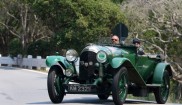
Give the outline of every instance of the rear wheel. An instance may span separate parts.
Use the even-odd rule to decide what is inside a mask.
[[[154,92],[155,97],[158,104],[165,104],[168,98],[170,87],[170,81],[169,74],[167,70],[166,69],[163,76],[163,80],[161,86],[162,87],[157,88]]]
[[[53,103],[61,103],[63,99],[65,94],[65,90],[62,83],[63,83],[63,73],[58,70],[58,68],[54,67],[50,69],[48,74],[47,83],[48,93],[50,98]]]
[[[128,76],[127,69],[124,67],[122,67],[117,73],[114,77],[113,81],[112,94],[113,100],[115,104],[116,105],[122,105],[125,101],[128,91]]]

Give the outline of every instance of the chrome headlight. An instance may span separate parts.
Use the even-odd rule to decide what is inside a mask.
[[[102,51],[99,51],[97,54],[96,58],[98,62],[103,63],[105,63],[107,60],[107,56],[106,52]]]
[[[71,62],[76,61],[78,56],[78,52],[77,54],[76,50],[71,49],[67,51],[66,54],[66,59]]]

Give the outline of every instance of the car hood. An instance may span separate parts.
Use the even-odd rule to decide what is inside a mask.
[[[116,56],[120,56],[124,54],[127,54],[128,52],[118,47],[111,46],[107,46],[95,45],[90,45],[86,47],[82,50],[81,54],[82,53],[86,51],[91,51],[96,53],[102,50],[103,51],[104,51],[109,55]]]

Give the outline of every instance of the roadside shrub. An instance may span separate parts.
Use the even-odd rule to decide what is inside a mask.
[[[13,57],[17,56],[19,54],[23,54],[23,50],[20,40],[16,38],[15,38],[11,40],[8,46],[9,54]]]

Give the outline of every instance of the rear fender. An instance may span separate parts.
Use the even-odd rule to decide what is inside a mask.
[[[111,67],[115,69],[117,69],[123,66],[127,68],[129,79],[130,82],[135,83],[141,86],[146,86],[146,83],[145,82],[136,69],[132,64],[129,59],[125,58],[124,58],[116,57],[118,58],[113,58],[110,63]]]
[[[170,76],[172,76],[172,71],[170,65],[167,63],[158,63],[154,71],[153,80],[153,84],[161,84],[162,83],[164,71],[167,70],[168,71]]]

